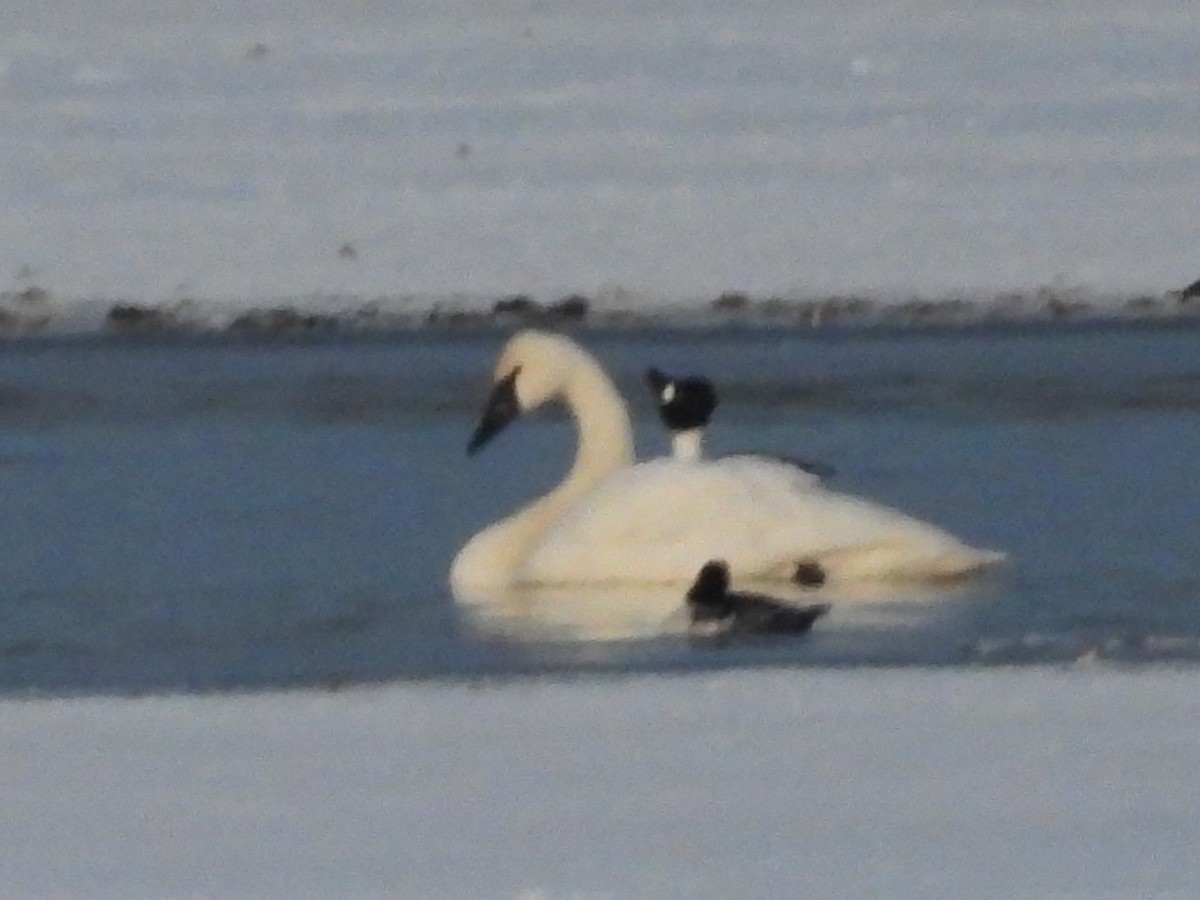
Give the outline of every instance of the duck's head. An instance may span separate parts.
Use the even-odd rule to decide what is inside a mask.
[[[528,330],[514,335],[503,348],[493,373],[493,387],[486,402],[478,424],[468,444],[467,454],[474,454],[520,415],[562,395],[580,350],[565,337],[546,332]]]
[[[710,380],[700,377],[674,378],[651,366],[645,373],[646,380],[657,400],[659,414],[665,426],[673,432],[682,432],[706,427],[717,404],[717,393]]]
[[[694,622],[722,618],[730,613],[731,603],[728,592],[729,582],[729,572],[727,564],[721,560],[712,560],[702,567],[687,594],[686,601]]]

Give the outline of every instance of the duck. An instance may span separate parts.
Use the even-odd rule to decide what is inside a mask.
[[[657,402],[658,413],[671,438],[673,457],[680,460],[700,459],[703,455],[702,444],[704,435],[718,402],[718,394],[712,382],[703,376],[674,377],[653,366],[646,369],[645,379]],[[752,454],[739,454],[761,456],[791,465],[815,478],[826,479],[836,474],[832,466],[787,455],[758,453]]]
[[[830,611],[830,604],[822,603],[798,606],[764,594],[731,591],[728,565],[722,560],[711,560],[702,567],[686,595],[686,603],[692,633],[706,636],[792,634],[803,634],[809,632],[816,621]]]
[[[633,431],[627,406],[611,379],[593,356],[565,335],[534,329],[518,331],[504,345],[493,369],[492,387],[467,446],[468,456],[478,453],[523,414],[552,402],[563,403],[572,416],[578,439],[574,462],[558,485],[471,537],[454,558],[449,577],[454,590],[526,585],[689,584],[706,561],[724,559],[735,579],[792,582],[798,566],[817,571],[829,582],[958,580],[1004,560],[1004,553],[974,548],[942,529],[881,504],[833,490],[785,463],[765,457],[737,456],[713,460],[635,459]]]
[[[645,373],[645,379],[656,398],[659,417],[671,436],[673,457],[683,460],[699,459],[702,455],[701,446],[704,433],[718,402],[717,392],[711,381],[701,376],[673,377],[654,367],[648,367]]]

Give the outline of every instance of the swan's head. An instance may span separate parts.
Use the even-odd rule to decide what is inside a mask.
[[[562,395],[580,353],[579,349],[568,339],[551,333],[528,330],[514,335],[503,348],[493,374],[493,388],[486,403],[478,425],[468,444],[468,454],[475,453],[520,415]]]

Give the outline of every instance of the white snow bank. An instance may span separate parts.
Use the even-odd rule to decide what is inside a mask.
[[[765,4],[753,1],[616,3],[449,0],[443,3],[181,2],[131,4],[124,0],[9,0],[0,11],[0,290],[38,284],[56,296],[168,301],[350,295],[556,294],[621,286],[645,303],[711,297],[726,289],[805,296],[847,291],[934,294],[970,287],[992,291],[1060,283],[1128,293],[1181,287],[1197,277],[1195,175],[1200,156],[1200,15],[1178,0],[1037,4],[1016,0],[900,0],[871,4]]]
[[[332,693],[129,699],[10,700],[0,703],[2,814],[0,818],[0,892],[6,897],[956,897],[1193,897],[1200,891],[1200,698],[1194,671],[787,671],[569,682],[520,681],[476,686],[397,686]]]

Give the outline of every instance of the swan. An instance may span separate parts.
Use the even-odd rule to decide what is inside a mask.
[[[890,508],[832,490],[790,464],[766,457],[736,456],[714,460],[662,458],[635,464],[631,422],[624,401],[596,359],[564,335],[526,329],[514,335],[503,347],[493,373],[493,388],[466,450],[476,454],[520,414],[552,401],[562,401],[573,416],[579,442],[571,470],[557,487],[471,538],[452,562],[450,580],[456,591],[489,586],[645,583],[690,583],[701,566],[713,559],[725,559],[734,579],[790,582],[799,566],[816,566],[830,582],[958,579],[1002,560],[1004,554],[972,548],[945,531]]]

